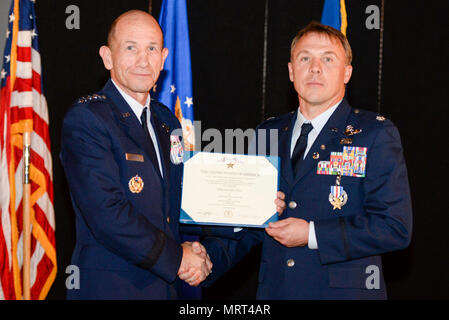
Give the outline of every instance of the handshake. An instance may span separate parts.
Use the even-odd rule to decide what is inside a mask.
[[[185,242],[181,245],[183,250],[183,254],[181,264],[178,273],[179,278],[192,286],[197,286],[203,281],[204,281],[211,272],[213,265],[208,254],[204,246],[198,242]],[[295,238],[300,237],[304,238],[308,237],[308,225],[306,221],[304,221],[307,225],[302,232],[296,233],[293,222],[298,222],[287,219],[274,223],[270,223],[270,226],[266,230],[268,234],[281,243],[289,247],[295,239],[294,246],[306,245],[307,241],[301,241]],[[274,201],[278,214],[281,215],[286,208],[285,195],[283,192],[278,191]],[[293,233],[296,237],[289,237],[289,235]],[[282,236],[285,233],[287,237]]]
[[[183,250],[183,254],[181,264],[178,273],[179,278],[187,283],[192,286],[197,286],[203,281],[204,281],[211,272],[213,265],[203,245],[196,241],[194,242],[185,242],[181,245]]]

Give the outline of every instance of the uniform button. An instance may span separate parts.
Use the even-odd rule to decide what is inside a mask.
[[[167,217],[167,223],[170,223],[170,217]]]
[[[295,265],[295,261],[292,259],[288,259],[287,262],[287,266],[289,267],[293,267]]]
[[[289,208],[294,209],[297,207],[297,203],[294,201],[290,201],[288,205],[289,205]]]

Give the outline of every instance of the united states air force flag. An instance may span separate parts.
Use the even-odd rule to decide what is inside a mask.
[[[190,52],[189,35],[186,0],[164,0],[162,4],[159,19],[159,23],[162,29],[164,36],[164,46],[170,50],[165,62],[164,69],[161,73],[159,80],[155,87],[152,94],[161,102],[170,108],[175,114],[182,126],[184,139],[184,148],[188,151],[193,151],[195,141],[193,123],[193,105],[192,82]],[[180,295],[181,299],[197,300],[201,299],[201,289],[198,287],[192,287],[183,282]],[[182,241],[199,241],[199,237],[186,235],[181,234]]]
[[[336,29],[341,31],[346,36],[347,22],[347,13],[346,9],[345,0],[325,0],[322,15],[321,23],[332,27]]]
[[[175,114],[182,126],[184,138],[184,147],[186,151],[194,151],[193,107],[192,82],[189,37],[186,0],[164,0],[162,4],[159,20],[164,36],[164,45],[169,51],[164,67],[158,82],[153,89],[153,93],[158,100],[170,108]]]

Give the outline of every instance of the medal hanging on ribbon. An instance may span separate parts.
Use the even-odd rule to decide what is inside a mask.
[[[333,207],[333,210],[337,209],[337,207],[340,211],[342,207],[343,206],[347,203],[348,197],[347,193],[344,190],[342,186],[340,186],[341,180],[341,174],[339,170],[337,173],[336,186],[332,186],[330,187],[331,191],[329,195],[329,201]]]

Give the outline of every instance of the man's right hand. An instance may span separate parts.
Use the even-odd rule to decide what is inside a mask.
[[[182,245],[183,251],[183,255],[180,268],[179,267],[178,275],[180,279],[186,281],[189,285],[193,286],[197,286],[210,274],[213,265],[208,256],[205,248],[198,242],[184,242]]]

